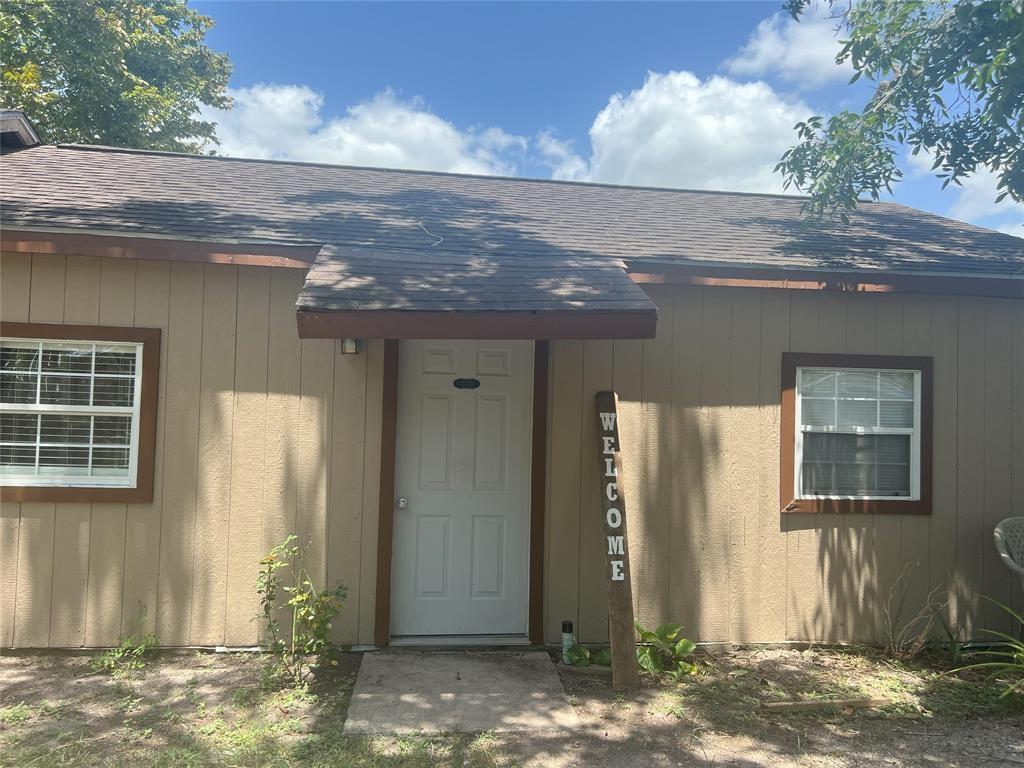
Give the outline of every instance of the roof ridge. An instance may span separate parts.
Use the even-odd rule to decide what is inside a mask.
[[[304,167],[313,167],[401,174],[490,180],[510,182],[531,183],[646,191],[708,195],[759,197],[790,200],[808,200],[809,196],[803,195],[763,192],[720,190],[623,184],[617,183],[489,174],[477,174],[460,172],[397,168],[262,158],[252,158],[210,154],[197,154],[182,152],[83,144],[52,144],[39,146],[68,150],[176,157],[189,159]],[[886,204],[890,201],[861,200],[859,203]]]

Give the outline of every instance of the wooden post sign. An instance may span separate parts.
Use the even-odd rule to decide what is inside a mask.
[[[625,505],[618,425],[617,396],[614,392],[599,392],[596,396],[596,408],[598,423],[598,448],[600,473],[602,514],[606,543],[606,570],[613,685],[617,689],[633,688],[639,686],[639,674],[636,660],[634,618],[632,601]]]

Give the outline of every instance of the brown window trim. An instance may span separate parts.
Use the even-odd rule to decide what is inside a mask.
[[[4,501],[33,502],[152,502],[153,495],[161,329],[38,323],[3,322],[0,326],[0,337],[29,338],[62,340],[117,341],[143,343],[143,352],[137,476],[135,487],[76,487],[2,486],[0,493]]]
[[[780,495],[783,513],[863,513],[930,514],[932,507],[932,447],[933,363],[931,357],[805,353],[783,353],[782,364]],[[920,500],[801,499],[797,497],[795,485],[795,450],[796,370],[802,366],[861,368],[885,368],[918,370],[921,374]]]

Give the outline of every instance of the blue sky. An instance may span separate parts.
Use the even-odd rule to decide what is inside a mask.
[[[223,153],[231,155],[694,188],[779,191],[780,181],[770,168],[793,139],[792,125],[798,119],[864,103],[867,85],[847,86],[849,71],[832,63],[837,47],[833,23],[822,10],[796,25],[781,13],[780,2],[596,3],[426,3],[230,2],[204,0],[192,4],[217,22],[208,39],[213,48],[227,52],[235,65],[231,85],[237,107],[229,113],[216,114]],[[994,204],[995,179],[989,172],[946,192],[919,164],[908,164],[909,180],[900,185],[894,198],[906,204],[1024,235],[1024,205]]]

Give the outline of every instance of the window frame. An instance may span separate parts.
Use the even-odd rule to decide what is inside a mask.
[[[878,355],[856,355],[817,353],[783,353],[782,360],[781,434],[780,493],[783,513],[867,513],[930,514],[932,505],[932,382],[933,366],[931,357]],[[915,373],[915,409],[917,439],[911,438],[911,497],[802,496],[800,481],[801,473],[799,444],[803,436],[799,421],[798,372],[801,368],[890,370]]]
[[[140,344],[141,349],[136,361],[141,363],[141,373],[135,378],[138,395],[130,453],[134,468],[134,483],[127,485],[96,484],[61,484],[61,478],[55,476],[54,483],[8,484],[8,479],[0,477],[0,494],[4,501],[83,502],[152,502],[155,458],[157,406],[161,329],[36,323],[2,322],[0,326],[0,337],[19,342],[41,341],[92,344],[115,342]],[[60,408],[49,409],[37,407],[32,409],[43,413],[49,410],[60,411]]]

